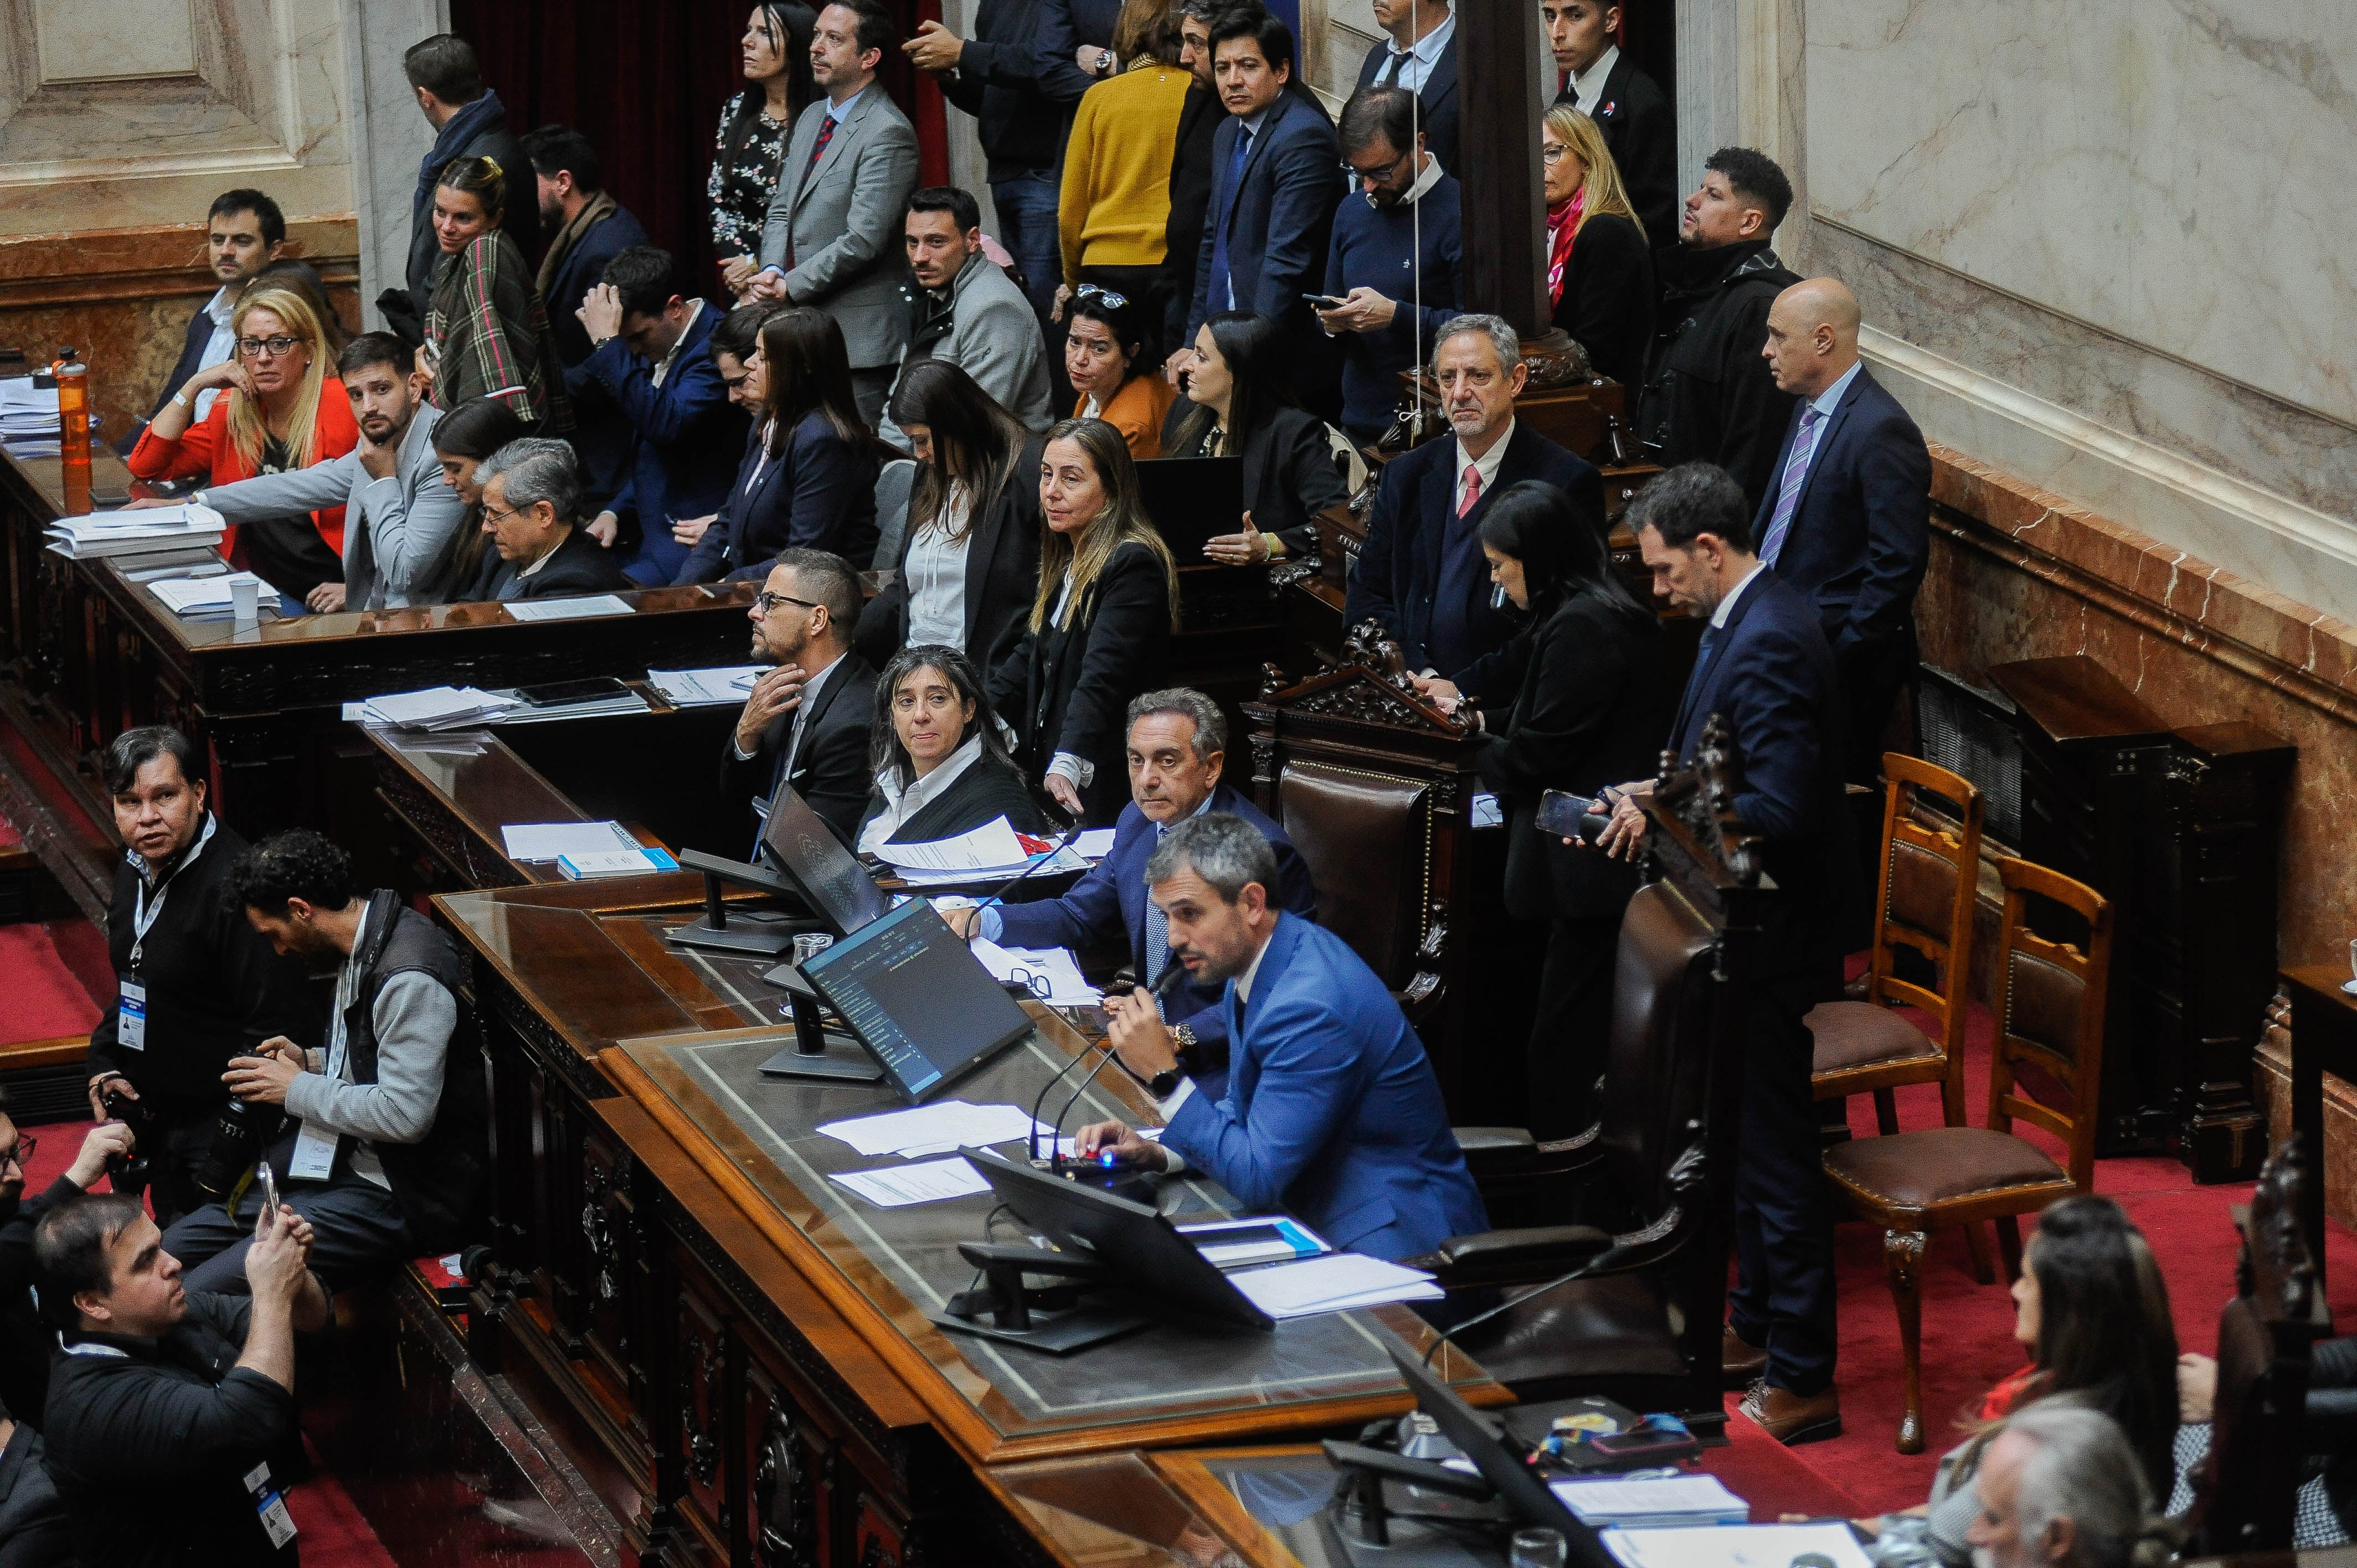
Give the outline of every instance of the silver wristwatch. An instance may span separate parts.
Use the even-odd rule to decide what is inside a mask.
[[[1109,49],[1101,49],[1096,57],[1095,70],[1098,75],[1110,75],[1115,63],[1115,55]]]

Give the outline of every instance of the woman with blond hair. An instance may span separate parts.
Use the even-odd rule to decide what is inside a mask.
[[[1595,371],[1633,388],[1641,384],[1653,328],[1654,289],[1648,238],[1626,193],[1621,175],[1595,121],[1566,104],[1556,104],[1543,119],[1541,147],[1548,225],[1547,273],[1554,323],[1587,349]]]
[[[1037,596],[1021,639],[991,674],[988,697],[1021,739],[1016,759],[1066,811],[1093,825],[1111,825],[1127,799],[1125,709],[1134,696],[1166,683],[1170,639],[1178,625],[1178,587],[1173,556],[1146,514],[1128,444],[1113,425],[1096,418],[1060,422],[1049,432],[1037,478],[1043,525]]]
[[[433,403],[447,411],[478,395],[500,398],[530,425],[533,435],[561,436],[573,427],[564,372],[531,262],[501,226],[509,177],[491,157],[461,157],[446,166],[433,194],[431,220],[439,253],[420,365],[434,378]],[[519,199],[535,199],[528,189]]]
[[[345,455],[358,445],[359,434],[344,387],[330,371],[326,328],[303,293],[278,287],[248,287],[234,306],[231,359],[198,372],[158,411],[126,459],[134,477],[150,481],[199,478],[210,486],[305,467]],[[235,564],[259,575],[284,596],[284,614],[304,614],[304,601],[323,584],[342,583],[343,507],[287,518],[253,521],[229,531],[223,548]],[[201,424],[193,420],[193,404],[199,392],[222,388]]]

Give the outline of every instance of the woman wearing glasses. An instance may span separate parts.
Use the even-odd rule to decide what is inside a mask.
[[[1620,175],[1600,131],[1588,116],[1565,104],[1556,104],[1542,121],[1541,149],[1547,212],[1548,285],[1554,304],[1553,322],[1587,349],[1594,371],[1632,388],[1641,384],[1654,323],[1653,275],[1646,234],[1626,194]]]
[[[1247,505],[1239,532],[1213,537],[1204,546],[1205,555],[1224,564],[1242,565],[1309,553],[1314,538],[1313,515],[1348,497],[1340,462],[1353,456],[1351,447],[1317,417],[1293,405],[1284,362],[1285,335],[1273,320],[1257,313],[1232,311],[1211,315],[1198,331],[1185,402],[1173,407],[1163,444],[1164,455],[1174,457],[1235,456],[1241,458],[1243,495]]]
[[[1176,395],[1148,351],[1147,313],[1142,303],[1094,285],[1082,284],[1067,306],[1066,371],[1076,394],[1074,419],[1103,420],[1119,432],[1134,459],[1158,457],[1162,426]]]
[[[475,396],[499,396],[542,436],[562,436],[573,427],[562,366],[531,262],[500,225],[507,192],[507,175],[493,158],[461,156],[447,165],[433,194],[432,224],[441,257],[427,316],[420,365],[434,378],[433,403],[446,411]]]
[[[903,649],[887,662],[875,685],[875,716],[869,730],[876,782],[856,842],[858,852],[872,853],[885,843],[923,843],[961,834],[1004,816],[1017,832],[1038,833],[1052,830],[1006,748],[975,665],[953,646],[921,644]]]
[[[329,371],[323,326],[304,296],[282,288],[251,288],[241,296],[231,321],[234,338],[231,359],[197,373],[163,406],[133,449],[126,464],[135,477],[147,481],[200,478],[207,486],[306,467],[350,453],[360,437],[344,387]],[[232,562],[260,576],[282,596],[282,614],[304,615],[306,596],[324,583],[342,583],[343,507],[291,518],[258,520],[230,530],[222,547]],[[191,419],[198,393],[222,388],[201,424]]]
[[[1127,800],[1125,715],[1131,698],[1167,683],[1170,637],[1178,628],[1178,591],[1174,558],[1144,511],[1134,462],[1119,431],[1103,420],[1075,418],[1049,430],[1038,478],[1043,530],[1037,592],[1023,638],[990,675],[988,695],[1021,736],[1016,756],[1028,778],[1039,778],[1060,806],[1092,825],[1110,825]]]

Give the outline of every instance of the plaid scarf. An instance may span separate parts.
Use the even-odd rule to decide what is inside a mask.
[[[573,420],[554,342],[539,292],[530,280],[529,264],[514,240],[495,230],[474,240],[458,254],[444,257],[425,328],[435,368],[434,406],[447,411],[474,396],[499,395],[541,435],[560,435],[572,430]]]

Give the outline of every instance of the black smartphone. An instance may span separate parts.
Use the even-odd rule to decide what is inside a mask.
[[[517,688],[517,694],[520,700],[532,706],[554,706],[628,694],[629,689],[621,680],[608,676],[541,684]]]
[[[1312,304],[1314,308],[1330,311],[1340,307],[1348,302],[1342,299],[1312,293],[1305,293],[1301,297]]]
[[[1537,810],[1534,825],[1538,831],[1564,837],[1586,836],[1583,832],[1583,821],[1593,814],[1593,800],[1577,793],[1550,789],[1543,793]]]
[[[1592,1437],[1587,1446],[1598,1457],[1618,1463],[1635,1464],[1654,1464],[1698,1456],[1701,1444],[1687,1431],[1639,1429],[1619,1434],[1601,1434]]]

